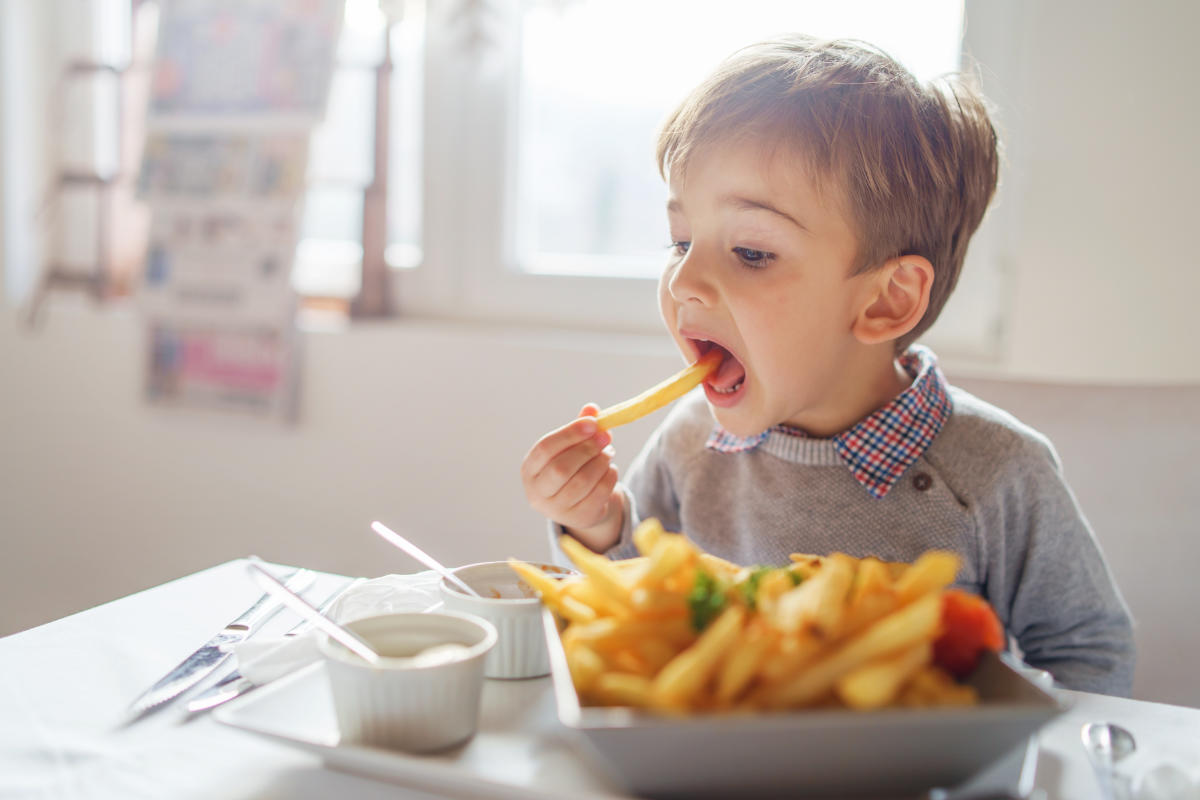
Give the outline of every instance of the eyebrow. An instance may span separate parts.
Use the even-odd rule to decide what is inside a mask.
[[[731,194],[720,197],[719,205],[731,207],[737,210],[763,210],[778,216],[786,220],[801,229],[807,231],[807,227],[793,216],[778,208],[766,202],[738,195]],[[677,199],[671,199],[667,204],[667,212],[682,212],[682,205]]]

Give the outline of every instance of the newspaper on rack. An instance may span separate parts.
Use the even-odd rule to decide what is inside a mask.
[[[286,421],[295,419],[299,354],[295,323],[296,300],[290,282],[305,194],[310,135],[324,114],[343,13],[343,0],[314,0],[302,4],[269,0],[162,0],[139,191],[153,214],[139,301],[146,321],[145,392],[153,405],[213,410]]]

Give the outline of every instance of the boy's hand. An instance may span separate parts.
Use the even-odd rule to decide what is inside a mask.
[[[581,410],[579,418],[543,436],[526,455],[521,468],[521,477],[528,502],[535,510],[564,527],[593,550],[603,551],[616,542],[623,520],[621,495],[615,489],[619,473],[612,463],[611,433],[599,429],[595,417],[599,410],[595,404],[587,404]]]

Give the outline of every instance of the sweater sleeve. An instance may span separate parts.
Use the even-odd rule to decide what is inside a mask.
[[[632,532],[642,520],[657,517],[667,531],[679,530],[679,509],[665,450],[663,430],[660,426],[646,443],[631,464],[623,481],[616,486],[623,495],[626,511],[618,540],[605,554],[612,559],[623,559],[636,557],[638,553],[632,539]],[[573,567],[558,543],[558,538],[566,533],[563,527],[551,521],[548,529],[553,563]]]
[[[659,427],[646,443],[630,465],[621,487],[625,494],[627,511],[619,541],[607,552],[610,557],[616,559],[632,558],[638,555],[632,540],[632,532],[644,520],[656,517],[667,531],[679,531],[679,504],[672,477],[663,426]]]
[[[1007,473],[997,500],[977,508],[989,564],[984,590],[1015,638],[1027,663],[1048,671],[1066,688],[1126,696],[1131,693],[1135,655],[1131,618],[1094,535],[1064,479],[1057,455],[1048,441],[1027,441],[1022,453],[1002,469]]]

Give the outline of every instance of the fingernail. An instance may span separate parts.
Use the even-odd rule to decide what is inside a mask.
[[[579,425],[580,432],[584,435],[590,436],[599,430],[596,420],[593,418],[584,418],[584,421]]]
[[[610,444],[613,439],[612,434],[608,431],[600,431],[596,437],[597,445],[603,448]]]

